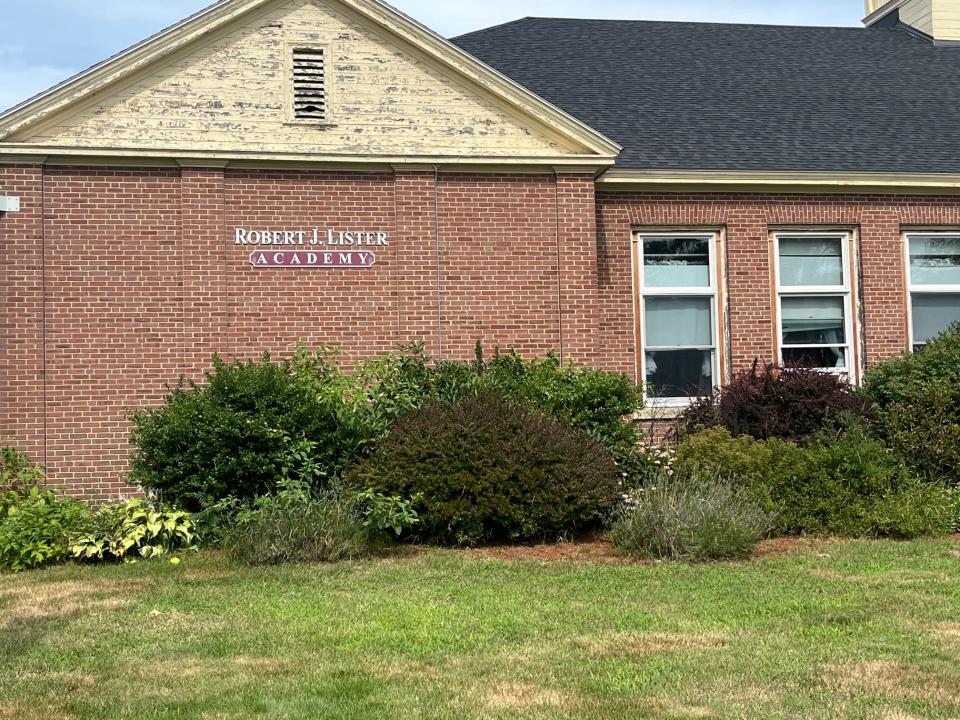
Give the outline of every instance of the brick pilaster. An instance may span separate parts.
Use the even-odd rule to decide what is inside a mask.
[[[557,227],[561,348],[562,359],[585,363],[596,363],[599,335],[597,229],[595,191],[595,180],[592,173],[557,173]]]
[[[396,236],[394,240],[397,266],[396,277],[398,292],[398,336],[401,342],[423,341],[427,354],[438,358],[442,352],[442,341],[440,330],[441,297],[439,290],[442,279],[438,272],[436,192],[436,174],[431,170],[398,170],[395,175],[396,209]]]
[[[44,372],[43,198],[42,194],[43,170],[41,165],[0,165],[0,194],[20,196],[21,210],[15,213],[0,213],[0,339],[0,444],[12,443],[38,463],[45,462]]]
[[[227,292],[227,254],[230,241],[225,225],[225,192],[224,169],[213,167],[183,167],[181,173],[182,239],[181,245],[183,296],[183,353],[184,372],[190,377],[199,377],[209,367],[212,354],[230,355],[233,349],[228,346],[229,299]]]

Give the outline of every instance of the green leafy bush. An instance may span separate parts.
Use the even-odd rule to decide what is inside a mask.
[[[34,486],[25,490],[7,491],[0,506],[0,570],[16,572],[59,562],[67,558],[69,541],[89,527],[92,514],[86,505],[77,501],[58,497],[50,490]]]
[[[122,504],[108,505],[99,509],[93,519],[91,530],[74,539],[69,546],[70,557],[87,561],[146,559],[150,559],[181,550],[194,550],[195,532],[192,520],[187,512],[156,507],[142,499],[134,499]]]
[[[420,520],[414,535],[421,540],[438,544],[471,545],[490,541],[556,539],[596,524],[611,509],[618,492],[617,469],[608,452],[595,440],[544,415],[489,392],[453,405],[434,405],[401,418],[373,456],[355,467],[348,478],[358,486],[393,496],[420,498]]]
[[[782,488],[803,487],[814,472],[812,457],[798,446],[776,438],[762,441],[746,436],[733,437],[726,428],[711,428],[683,438],[677,448],[674,466],[679,474],[687,476],[722,477],[747,494],[767,510],[781,513],[780,529],[796,532],[791,516],[780,495]]]
[[[272,363],[266,356],[259,362],[248,361],[228,363],[217,357],[203,385],[182,380],[171,391],[162,407],[135,412],[132,439],[135,449],[131,462],[131,481],[157,492],[164,500],[189,510],[198,510],[227,497],[251,498],[271,491],[281,476],[295,474],[316,482],[318,475],[328,475],[343,465],[358,440],[345,437],[351,431],[337,419],[339,408],[314,391],[314,386],[299,379],[306,369],[293,367],[292,363]],[[309,369],[316,376],[338,377],[338,372],[318,355]]]
[[[459,402],[493,390],[527,407],[537,409],[598,439],[616,458],[626,464],[637,441],[637,430],[625,418],[640,407],[640,391],[626,376],[563,364],[554,356],[526,362],[514,353],[499,354],[486,362],[479,351],[474,362],[434,362],[417,346],[408,346],[397,352],[361,362],[349,373],[337,366],[337,352],[326,347],[313,352],[302,348],[289,360],[278,364],[268,360],[227,363],[217,357],[204,383],[181,382],[169,392],[163,407],[134,413],[132,481],[158,493],[164,500],[197,512],[232,496],[242,501],[271,492],[276,482],[290,477],[319,490],[336,482],[350,463],[371,453],[400,417],[431,404]]]
[[[342,495],[333,490],[313,491],[303,483],[283,482],[275,493],[258,497],[239,511],[232,527],[226,530],[223,545],[229,557],[254,565],[266,565],[302,562],[332,562],[360,557],[368,553],[371,545],[371,538],[360,517],[356,503],[345,501]]]
[[[917,352],[883,363],[869,371],[864,377],[863,394],[882,409],[898,403],[909,405],[927,386],[960,387],[960,324],[957,324]]]
[[[420,522],[418,514],[414,507],[422,498],[418,496],[409,499],[398,496],[388,496],[369,488],[357,494],[356,499],[360,507],[364,527],[374,532],[385,533],[389,531],[399,538],[404,532]]]
[[[642,557],[701,561],[746,558],[760,541],[774,528],[775,516],[764,510],[754,501],[721,479],[695,476],[661,474],[653,483],[631,495],[612,527],[611,534],[615,547],[627,554]]]
[[[960,487],[960,385],[938,383],[916,385],[909,400],[899,400],[878,411],[878,428],[889,446],[904,459],[917,474],[932,481],[943,482]]]
[[[725,429],[714,429],[685,438],[678,447],[676,466],[679,472],[723,476],[767,510],[776,512],[778,529],[782,532],[906,538],[944,533],[950,522],[948,490],[941,484],[924,482],[911,475],[898,456],[869,434],[865,428],[851,421],[845,432],[820,434],[804,448],[776,439],[760,441],[744,436],[733,438]]]
[[[917,474],[932,481],[960,485],[960,323],[916,352],[882,364],[868,372],[865,378],[863,392],[878,408],[878,431],[891,448],[901,455]]]
[[[960,533],[960,486],[955,486],[951,492],[952,518],[952,529],[956,532]]]
[[[755,362],[751,370],[739,373],[730,384],[716,391],[713,396],[698,400],[678,418],[677,428],[680,435],[690,434],[707,427],[724,427],[734,436],[746,435],[761,440],[776,438],[800,442],[819,432],[828,420],[834,421],[843,416],[868,414],[868,402],[856,395],[847,381],[834,374],[802,367],[783,368]]]
[[[32,486],[42,485],[44,478],[42,470],[28,459],[26,455],[9,446],[0,446],[0,497],[10,491],[19,493],[28,492]]]

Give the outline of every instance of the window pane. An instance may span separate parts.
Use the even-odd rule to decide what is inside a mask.
[[[645,339],[646,347],[713,346],[713,338],[711,302],[710,297],[646,297],[645,302]]]
[[[678,351],[654,351],[646,353],[646,380],[652,387],[652,396],[660,398],[682,398],[697,397],[708,394],[713,390],[713,350],[680,350]]]
[[[782,340],[784,345],[798,345],[819,344],[830,345],[846,343],[844,315],[844,298],[837,296],[827,297],[783,297],[782,302]]]
[[[912,295],[913,315],[913,334],[915,343],[924,343],[931,340],[949,328],[952,323],[960,321],[960,294],[918,294]]]
[[[644,285],[650,287],[710,287],[710,240],[706,238],[657,238],[643,238]]]
[[[910,248],[911,279],[914,284],[939,284],[943,285],[954,284],[960,285],[960,235],[950,237],[910,237]]]
[[[785,366],[831,369],[846,368],[846,348],[841,346],[825,348],[809,348],[783,347],[783,362]]]
[[[842,255],[842,240],[838,238],[779,238],[780,266],[780,281],[782,286],[840,286],[844,285]]]

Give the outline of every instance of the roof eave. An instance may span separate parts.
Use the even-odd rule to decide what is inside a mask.
[[[788,191],[811,192],[907,192],[960,193],[960,173],[849,172],[845,171],[802,171],[684,170],[638,169],[615,167],[603,173],[598,179],[599,189],[615,191],[669,190],[683,192],[779,192]]]

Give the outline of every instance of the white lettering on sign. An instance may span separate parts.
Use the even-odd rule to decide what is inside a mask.
[[[320,253],[305,251],[270,251],[254,250],[249,257],[249,261],[252,266],[266,268],[298,267],[313,268],[369,268],[374,266],[377,258],[373,252],[324,252]]]
[[[341,231],[334,229],[290,230],[252,229],[237,227],[235,231],[235,245],[275,246],[302,246],[306,245],[349,246],[362,246],[385,247],[389,246],[389,233],[381,231],[355,230]]]

